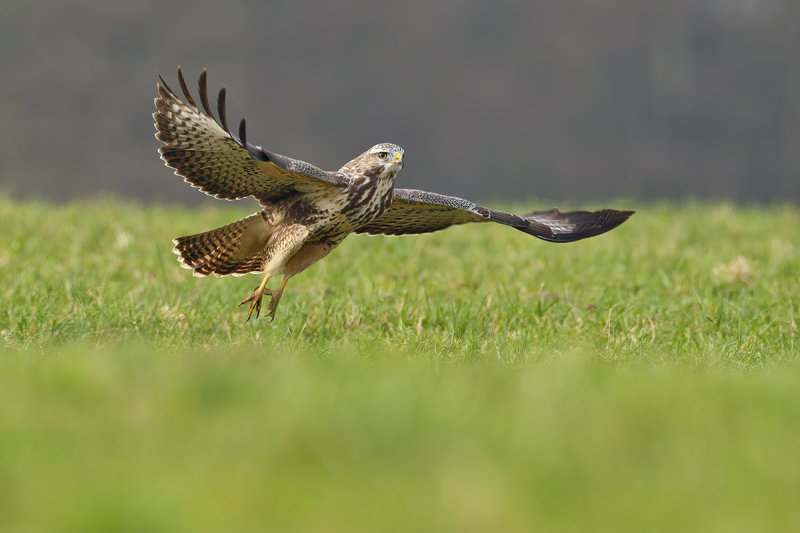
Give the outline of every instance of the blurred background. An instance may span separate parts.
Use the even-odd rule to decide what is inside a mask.
[[[202,67],[208,67],[211,92],[227,85],[230,122],[246,116],[251,141],[332,170],[379,141],[397,142],[406,149],[406,167],[399,179],[399,186],[421,188],[484,200],[544,198],[560,201],[597,202],[617,198],[653,199],[696,198],[759,202],[800,200],[800,2],[785,0],[678,0],[646,3],[639,0],[445,1],[369,2],[365,0],[309,1],[179,1],[33,0],[26,2],[0,1],[0,191],[18,198],[60,200],[113,195],[158,202],[212,202],[165,169],[157,157],[152,117],[157,72],[174,84],[178,64],[193,82]]]

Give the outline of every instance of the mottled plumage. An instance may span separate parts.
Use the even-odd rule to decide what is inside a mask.
[[[228,128],[225,107],[226,88],[221,88],[217,100],[217,121],[209,104],[205,69],[199,79],[200,107],[196,104],[178,68],[178,80],[184,96],[183,100],[160,79],[154,116],[157,137],[164,145],[158,150],[166,164],[193,186],[214,197],[232,200],[252,196],[260,202],[260,211],[233,223],[207,232],[175,239],[175,249],[184,267],[192,269],[196,276],[265,273],[261,284],[243,303],[251,302],[248,317],[260,311],[263,294],[271,295],[269,314],[273,318],[285,285],[289,279],[325,256],[350,233],[399,235],[432,232],[457,224],[492,221],[507,225],[539,238],[554,242],[568,242],[600,234],[623,223],[634,212],[606,209],[594,212],[585,211],[562,213],[556,209],[519,216],[480,206],[468,200],[422,191],[394,188],[396,175],[403,166],[403,149],[388,142],[376,145],[335,171],[324,171],[311,164],[274,153],[248,142],[244,119],[235,133]],[[284,276],[279,288],[266,289],[269,278],[280,274]]]

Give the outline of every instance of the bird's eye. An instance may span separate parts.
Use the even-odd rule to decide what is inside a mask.
[[[377,154],[379,159],[383,160],[387,158],[389,154],[387,153],[389,152],[380,152]]]

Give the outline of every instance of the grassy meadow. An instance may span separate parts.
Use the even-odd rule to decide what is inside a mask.
[[[237,305],[260,282],[257,276],[197,279],[177,264],[170,239],[223,225],[256,209],[251,203],[208,202],[205,207],[146,207],[114,200],[55,205],[0,198],[0,530],[119,531],[423,531],[677,531],[787,531],[800,529],[800,363],[800,210],[793,206],[739,207],[727,204],[614,204],[638,213],[609,234],[571,244],[550,244],[497,224],[474,224],[416,237],[350,237],[326,259],[289,282],[273,323],[264,318],[245,321],[247,307]]]

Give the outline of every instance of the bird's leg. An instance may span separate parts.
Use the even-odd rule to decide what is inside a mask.
[[[248,302],[252,302],[248,312],[247,321],[251,320],[250,319],[253,311],[255,308],[257,317],[260,315],[261,305],[263,294],[266,293],[274,298],[274,292],[266,288],[267,283],[272,275],[268,274],[264,276],[264,277],[260,285],[255,289],[251,295],[240,303],[240,306]],[[272,308],[272,302],[269,307]],[[274,317],[274,310],[273,312],[273,319]]]
[[[278,304],[282,295],[283,290],[287,283],[290,276],[284,276],[284,277],[279,286],[275,289],[270,292],[271,300],[268,309],[270,320],[274,320],[275,315]]]

